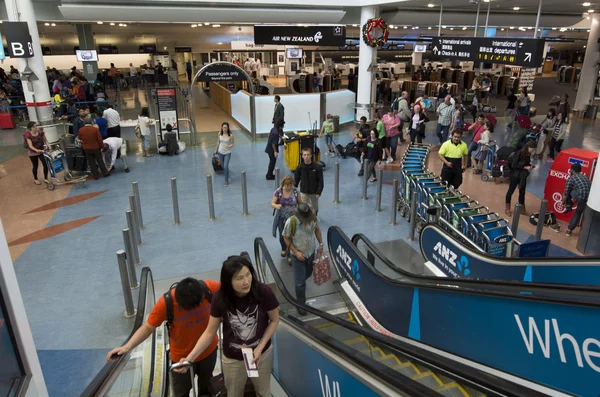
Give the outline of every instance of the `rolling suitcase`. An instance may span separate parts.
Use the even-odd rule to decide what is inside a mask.
[[[213,156],[212,161],[212,165],[215,172],[220,173],[224,171],[219,158],[217,154],[215,153]]]
[[[224,377],[222,373],[210,378],[208,387],[211,394],[209,395],[212,397],[227,397],[227,391],[224,384]],[[255,389],[249,377],[244,388],[244,397],[256,397]]]
[[[518,124],[521,128],[528,129],[530,128],[532,124],[531,119],[529,116],[525,115],[520,115],[516,117],[516,120]]]

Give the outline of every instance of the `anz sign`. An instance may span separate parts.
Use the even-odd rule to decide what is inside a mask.
[[[346,251],[342,245],[338,245],[338,246],[335,252],[337,261],[336,262],[342,265],[341,267],[348,280],[355,288],[360,293],[360,287],[357,282],[361,278],[360,271],[360,267],[359,263],[357,259],[353,259],[350,254]]]
[[[463,255],[459,258],[458,254],[457,254],[448,247],[445,246],[442,242],[438,242],[434,247],[434,253],[433,258],[436,260],[437,264],[443,267],[449,271],[454,271],[457,275],[454,277],[466,276],[470,274],[471,272],[469,268],[469,262],[467,257]]]

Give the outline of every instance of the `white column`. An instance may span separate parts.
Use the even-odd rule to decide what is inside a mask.
[[[579,84],[579,86],[573,110],[584,110],[593,98],[598,74],[597,64],[599,60],[598,39],[600,36],[600,14],[595,13],[590,15],[591,21],[590,33],[589,33],[587,42],[586,51],[580,78],[580,82],[586,84]]]
[[[595,174],[591,184],[591,188],[587,203],[590,208],[595,211],[600,213],[600,163],[596,168]],[[600,157],[600,152],[599,155]]]
[[[373,88],[372,83],[373,79],[373,75],[369,68],[376,60],[377,51],[378,50],[367,45],[361,38],[360,42],[359,53],[357,101],[359,107],[357,110],[356,118],[359,119],[364,116],[370,119],[369,105],[373,102],[372,97]],[[378,7],[361,7],[361,26],[367,23],[367,19],[372,19],[378,17]]]
[[[21,58],[17,60],[19,72],[22,72],[27,65],[33,72],[37,76],[38,80],[28,83],[24,82],[23,87],[26,102],[27,102],[29,118],[33,121],[37,121],[40,125],[53,123],[53,117],[50,94],[45,69],[36,20],[33,7],[31,0],[5,1],[9,21],[14,22],[27,22],[30,35],[31,34],[34,57],[30,58]],[[59,135],[56,127],[45,127],[44,131],[49,142],[57,142]]]
[[[422,59],[423,53],[412,52],[412,64],[414,68],[415,68],[421,65],[422,63]]]

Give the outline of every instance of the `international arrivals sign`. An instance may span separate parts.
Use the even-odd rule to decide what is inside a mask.
[[[459,59],[488,62],[533,68],[541,66],[543,62],[543,52],[545,41],[544,39],[529,39],[486,37],[442,37],[432,37],[432,51],[434,55],[444,58]]]
[[[338,47],[345,45],[346,37],[346,30],[345,26],[339,25],[310,25],[306,26],[286,25],[254,25],[254,43],[268,45],[293,45],[332,46]]]

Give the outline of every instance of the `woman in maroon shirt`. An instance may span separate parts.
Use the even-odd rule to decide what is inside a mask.
[[[34,179],[34,183],[37,185],[41,185],[41,183],[38,179],[38,164],[40,160],[43,166],[44,178],[44,183],[49,183],[47,179],[48,175],[48,167],[44,158],[43,159],[44,146],[49,144],[43,131],[38,129],[36,122],[30,121],[27,126],[27,131],[25,136],[28,148],[28,155],[32,164],[32,171]]]

